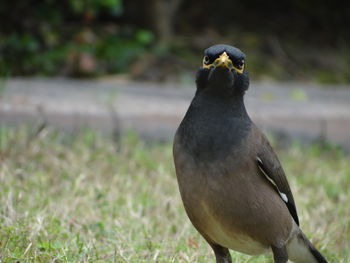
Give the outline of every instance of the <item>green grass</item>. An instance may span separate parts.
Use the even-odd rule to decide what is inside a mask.
[[[119,149],[110,139],[88,132],[75,136],[62,135],[45,129],[34,137],[25,129],[16,130],[0,128],[0,262],[214,262],[214,257],[209,247],[192,227],[184,211],[178,191],[172,160],[171,145],[147,145],[141,142],[132,134],[122,138]],[[332,262],[349,263],[350,231],[350,156],[333,147],[324,148],[316,145],[305,148],[296,144],[286,150],[278,151],[294,192],[303,230]],[[250,257],[232,251],[233,262],[272,262],[270,255],[258,257]]]

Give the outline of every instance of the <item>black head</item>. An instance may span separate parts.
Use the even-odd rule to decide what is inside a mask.
[[[224,45],[220,44],[221,45],[215,45],[206,49],[204,52],[203,64],[203,68],[213,68],[219,66],[225,66],[231,70],[234,70],[239,73],[243,73],[244,69],[245,61],[245,55],[242,51],[237,48],[228,45]]]
[[[202,90],[208,88],[220,90],[224,89],[232,94],[236,92],[243,93],[249,87],[249,79],[248,75],[245,71],[245,54],[237,48],[228,45],[224,45],[215,45],[208,48],[204,51],[203,65],[197,75],[197,90]]]

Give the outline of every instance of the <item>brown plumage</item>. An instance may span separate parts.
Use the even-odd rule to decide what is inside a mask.
[[[224,45],[216,45],[206,50],[203,65],[197,75],[197,92],[188,110],[175,135],[173,152],[175,165],[181,196],[188,216],[195,227],[213,249],[218,263],[232,262],[228,249],[252,255],[258,255],[271,249],[276,263],[285,263],[289,259],[302,263],[315,262],[327,262],[307,239],[300,229],[298,216],[293,196],[283,170],[277,157],[267,139],[249,118],[244,105],[243,96],[249,85],[248,75],[244,71],[245,54],[233,47]]]

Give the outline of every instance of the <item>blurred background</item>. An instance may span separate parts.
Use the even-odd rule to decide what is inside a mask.
[[[349,83],[350,56],[349,43],[350,4],[346,1],[318,1],[314,0],[300,1],[259,1],[195,0],[191,1],[175,0],[66,0],[62,1],[46,0],[19,0],[14,7],[12,1],[0,1],[0,71],[2,75],[19,76],[50,76],[93,77],[111,74],[126,74],[135,79],[161,81],[186,81],[193,76],[188,74],[200,65],[203,50],[214,43],[228,43],[238,46],[248,54],[247,68],[251,72],[254,80],[268,79],[283,80],[314,81],[320,83]]]

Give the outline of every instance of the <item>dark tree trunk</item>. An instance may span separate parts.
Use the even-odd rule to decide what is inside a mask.
[[[172,39],[174,31],[174,21],[175,15],[182,1],[183,0],[152,0],[153,20],[153,28],[158,40],[162,44],[168,44]]]

